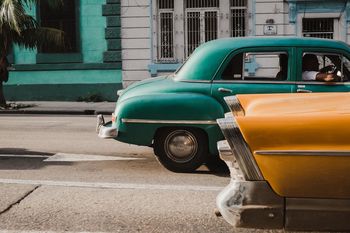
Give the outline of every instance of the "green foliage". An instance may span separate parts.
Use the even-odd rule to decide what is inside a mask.
[[[64,33],[63,31],[51,28],[46,28],[40,27],[36,20],[32,16],[28,15],[25,9],[33,4],[38,4],[42,1],[47,2],[50,7],[59,7],[63,4],[62,0],[4,0],[0,0],[0,43],[2,52],[0,55],[2,57],[6,56],[8,50],[11,46],[14,43],[26,48],[36,48],[43,45],[62,47],[64,46]]]
[[[3,91],[3,87],[2,82],[5,81],[8,74],[8,63],[6,57],[12,44],[16,44],[22,47],[34,49],[43,46],[52,46],[64,48],[64,33],[63,31],[51,28],[47,28],[41,27],[33,17],[27,14],[26,7],[30,8],[32,4],[47,3],[49,7],[57,7],[62,6],[63,2],[62,0],[0,0],[0,74],[0,106],[6,108],[7,106]]]

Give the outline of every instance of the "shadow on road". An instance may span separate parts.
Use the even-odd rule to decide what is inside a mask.
[[[49,165],[71,165],[71,162],[55,162],[45,163],[44,160],[51,156],[56,155],[53,153],[43,152],[37,151],[33,151],[22,148],[0,148],[0,170],[33,170],[40,169]]]
[[[42,152],[37,151],[33,151],[22,148],[0,148],[0,155],[31,155],[46,156],[50,156],[54,155],[54,153]]]

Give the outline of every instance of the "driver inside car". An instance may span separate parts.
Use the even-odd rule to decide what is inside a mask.
[[[307,54],[303,56],[302,67],[302,79],[305,81],[317,81],[332,82],[336,82],[340,80],[340,77],[333,71],[335,71],[334,66],[327,66],[321,69],[319,69],[319,62],[316,55],[312,54]]]

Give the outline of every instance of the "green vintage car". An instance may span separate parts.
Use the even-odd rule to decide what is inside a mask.
[[[333,40],[290,37],[246,37],[244,38],[230,38],[211,41],[200,46],[195,51],[182,67],[172,75],[148,79],[135,83],[119,93],[119,98],[111,122],[105,123],[103,116],[98,116],[98,123],[97,128],[100,138],[113,138],[119,141],[137,145],[152,146],[155,154],[162,165],[173,172],[192,172],[205,163],[210,169],[214,169],[220,164],[216,143],[224,138],[215,120],[223,117],[229,110],[222,97],[235,94],[258,93],[328,92],[347,92],[350,88],[350,47],[345,43]],[[303,58],[307,54],[317,57],[318,69],[314,71],[314,76],[322,72],[333,75],[338,78],[327,82],[308,80],[303,81]]]

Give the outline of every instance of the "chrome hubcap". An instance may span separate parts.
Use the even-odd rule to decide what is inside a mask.
[[[166,137],[165,142],[164,148],[166,153],[169,158],[176,162],[183,163],[187,162],[194,158],[197,152],[198,148],[198,144],[196,139],[194,135],[191,133],[185,130],[177,130],[172,132]]]

